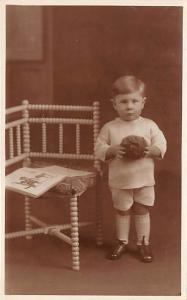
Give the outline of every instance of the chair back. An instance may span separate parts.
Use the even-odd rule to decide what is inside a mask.
[[[100,164],[94,154],[94,149],[97,136],[99,132],[100,122],[100,111],[99,102],[94,101],[92,105],[83,106],[79,105],[62,105],[40,104],[30,104],[28,100],[24,100],[21,105],[6,109],[6,115],[8,119],[5,126],[6,132],[6,143],[7,147],[6,156],[6,167],[29,158],[42,158],[92,161],[94,166],[98,171],[100,168]]]

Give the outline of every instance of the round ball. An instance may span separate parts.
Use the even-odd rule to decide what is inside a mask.
[[[133,159],[138,159],[144,157],[144,152],[147,145],[147,143],[144,137],[134,135],[130,135],[122,139],[121,145],[125,148],[125,152],[126,152],[124,157],[126,158]]]

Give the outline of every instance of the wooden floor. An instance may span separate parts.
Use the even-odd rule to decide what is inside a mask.
[[[28,241],[23,238],[6,241],[5,280],[6,295],[121,295],[125,296],[130,295],[147,296],[173,296],[180,295],[181,289],[180,266],[181,262],[180,251],[180,189],[176,179],[172,177],[166,182],[160,181],[157,187],[157,202],[152,212],[152,227],[151,234],[152,246],[155,256],[155,260],[151,263],[144,263],[139,260],[136,254],[135,235],[133,225],[131,231],[130,247],[131,251],[123,256],[117,261],[110,261],[104,258],[115,238],[113,219],[113,211],[106,191],[104,202],[104,246],[98,248],[95,244],[93,228],[82,228],[80,236],[80,246],[81,270],[78,272],[71,270],[71,252],[70,247],[58,239],[46,236],[35,236],[32,241]],[[9,213],[11,213],[11,208],[14,212],[18,209],[11,207]]]

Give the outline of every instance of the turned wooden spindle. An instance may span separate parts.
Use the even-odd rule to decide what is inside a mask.
[[[93,104],[93,136],[94,148],[95,146],[96,140],[99,133],[100,127],[100,103],[97,101],[96,100]],[[100,163],[99,161],[95,156],[94,154],[94,166],[98,172],[99,170],[100,172]]]
[[[42,152],[45,153],[47,152],[47,131],[46,124],[44,121],[42,124]]]
[[[76,153],[79,154],[80,154],[80,125],[78,124],[76,124]]]
[[[59,153],[62,154],[63,152],[63,133],[64,135],[63,128],[63,124],[60,123],[59,126]]]
[[[29,153],[30,155],[30,135],[29,116],[29,109],[28,111],[29,101],[27,100],[23,100],[22,103],[25,107],[25,108],[22,112],[22,117],[26,119],[27,121],[27,122],[23,124],[23,152],[27,154],[29,156],[23,162],[23,166],[29,166],[30,162]],[[32,227],[31,222],[29,218],[31,213],[31,200],[29,197],[25,197],[24,199],[25,207],[25,230],[28,231],[32,229]],[[33,237],[30,235],[26,235],[26,239],[30,239]]]
[[[30,220],[31,210],[31,199],[29,197],[25,197],[24,201],[25,203],[25,229],[26,231],[30,231],[32,229],[32,225]],[[32,235],[28,235],[30,234],[26,235],[26,239],[32,239]]]
[[[23,124],[23,152],[29,155],[30,151],[30,129],[29,122],[27,122]],[[22,103],[25,107],[25,108],[22,112],[22,117],[29,121],[29,114],[28,107],[29,103],[28,100],[23,100]]]
[[[21,126],[19,125],[17,126],[16,127],[16,139],[17,151],[17,155],[21,155]]]
[[[13,132],[13,128],[9,128],[9,157],[12,158],[14,157],[14,145]]]
[[[100,162],[96,157],[94,153],[94,168],[97,170],[98,174],[96,180],[96,228],[97,226],[96,231],[97,229],[96,235],[97,245],[102,245],[103,243],[103,227],[102,222],[103,224],[102,215],[102,206],[103,198],[102,200],[103,195],[102,192],[101,175],[102,173],[101,168],[101,164]],[[100,127],[100,103],[96,101],[93,104],[93,130],[94,148],[99,133]]]
[[[72,269],[78,271],[80,268],[79,249],[79,237],[78,218],[78,211],[77,196],[73,195],[72,195],[70,199],[70,209],[71,227],[71,231],[72,249]]]
[[[102,215],[103,207],[103,196],[102,185],[102,181],[101,174],[98,172],[96,179],[95,197],[96,199],[96,242],[98,246],[102,245],[103,243],[103,213]]]
[[[93,124],[93,120],[91,119],[73,118],[53,118],[55,117],[48,118],[44,117],[46,118],[31,117],[30,119],[29,117],[29,122],[32,123],[38,123],[55,124],[61,124],[59,123],[66,124],[78,124],[91,125]]]
[[[56,105],[40,104],[41,105],[35,104],[29,104],[29,110],[39,110],[62,111],[83,111],[88,112],[93,110],[92,106],[76,105]]]

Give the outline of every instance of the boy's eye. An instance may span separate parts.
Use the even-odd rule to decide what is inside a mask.
[[[121,103],[125,104],[129,101],[126,100],[122,100]]]
[[[137,99],[132,99],[129,101],[128,99],[124,99],[119,102],[122,104],[128,104],[129,102],[133,103],[137,103],[140,101]]]

